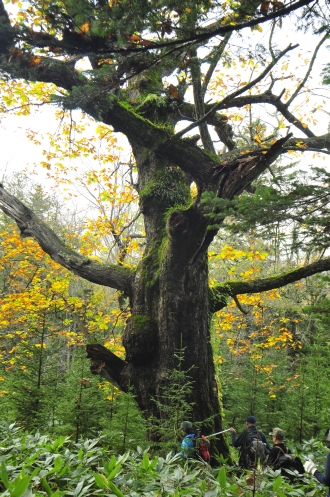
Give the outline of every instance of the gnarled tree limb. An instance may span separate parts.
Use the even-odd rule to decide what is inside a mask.
[[[280,288],[289,284],[330,269],[330,258],[326,258],[318,261],[282,274],[268,278],[245,281],[235,281],[229,280],[217,285],[212,288],[213,301],[212,312],[216,312],[224,308],[227,304],[224,297],[230,297],[234,298],[238,295],[262,292],[275,289]]]
[[[55,233],[26,206],[20,201],[6,191],[1,184],[0,189],[0,209],[17,223],[22,237],[30,237],[34,238],[43,250],[55,261],[69,270],[91,282],[125,291],[129,291],[129,286],[131,273],[130,270],[121,266],[101,263],[79,254],[66,245]]]
[[[92,374],[99,374],[111,383],[123,391],[127,392],[128,390],[125,380],[122,375],[127,363],[118,357],[104,346],[99,344],[90,344],[86,345],[87,357],[92,360],[91,370]]]

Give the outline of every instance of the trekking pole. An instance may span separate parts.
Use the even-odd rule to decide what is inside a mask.
[[[207,435],[206,438],[207,438],[218,435],[219,434],[221,434],[225,432],[230,431],[230,428],[216,433],[210,434],[212,435]]]

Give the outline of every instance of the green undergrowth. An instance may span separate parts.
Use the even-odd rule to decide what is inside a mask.
[[[25,433],[13,424],[9,426],[2,423],[0,438],[0,489],[2,497],[59,496],[106,496],[129,497],[142,496],[148,497],[175,496],[202,496],[206,497],[227,496],[242,496],[269,497],[299,496],[322,497],[327,490],[309,475],[297,478],[295,483],[291,484],[277,473],[270,470],[257,470],[254,476],[255,485],[251,486],[246,473],[240,474],[237,467],[229,466],[222,462],[216,467],[212,468],[204,463],[197,461],[183,462],[178,455],[169,454],[165,457],[160,457],[140,448],[121,455],[111,454],[104,439],[90,439],[74,444],[67,436],[53,439],[45,435]],[[325,450],[322,444],[312,440],[299,447],[307,458],[313,457],[323,470],[325,457]]]

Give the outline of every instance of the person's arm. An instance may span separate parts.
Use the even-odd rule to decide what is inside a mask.
[[[235,439],[233,436],[233,432],[232,435],[232,445],[237,448],[241,448],[244,447],[246,439],[246,433],[244,430],[241,434],[240,433],[236,439],[236,432],[234,435],[235,435]]]
[[[234,445],[237,436],[236,431],[232,426],[229,430],[230,430],[231,434],[232,441],[232,445]]]
[[[325,470],[324,475],[318,470],[317,469],[314,473],[314,475],[319,482],[329,487],[330,489],[330,453],[327,454]]]

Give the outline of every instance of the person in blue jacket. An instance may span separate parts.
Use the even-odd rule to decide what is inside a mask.
[[[183,421],[180,427],[182,431],[183,439],[182,438],[180,457],[184,459],[193,459],[194,457],[196,443],[195,440],[195,436],[192,423],[188,421]]]
[[[327,496],[328,497],[330,497],[330,451],[327,455],[326,459],[325,470],[324,475],[319,471],[313,461],[310,460],[306,461],[304,465],[305,471],[315,476],[316,479],[321,483],[327,486],[328,487]],[[325,437],[327,441],[327,445],[329,446],[330,442],[330,429],[329,427],[325,433]]]

